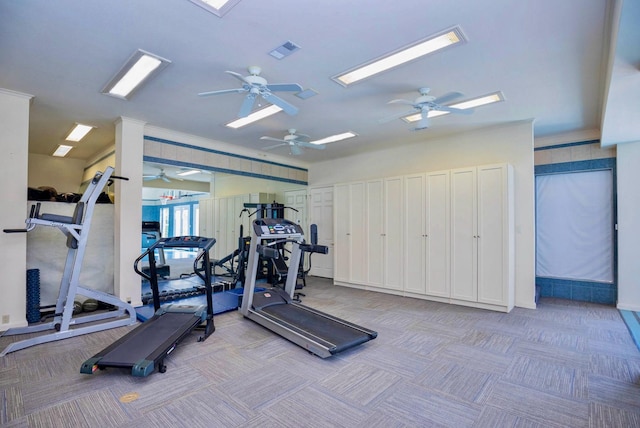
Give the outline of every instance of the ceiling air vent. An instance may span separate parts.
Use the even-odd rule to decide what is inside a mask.
[[[284,58],[288,56],[294,52],[300,49],[300,47],[291,41],[287,41],[280,46],[269,52],[269,55],[279,60]]]

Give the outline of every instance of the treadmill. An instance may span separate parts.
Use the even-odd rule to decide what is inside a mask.
[[[198,339],[199,343],[206,340],[214,331],[211,277],[211,265],[209,257],[209,251],[215,243],[215,239],[194,236],[161,238],[150,246],[134,263],[134,271],[150,282],[155,313],[152,317],[118,340],[83,363],[79,372],[86,374],[92,374],[99,369],[110,367],[129,368],[133,376],[145,377],[157,370],[163,374],[166,370],[164,360],[186,336],[190,334],[196,327],[203,326],[204,332]],[[194,262],[194,272],[203,280],[206,292],[206,305],[188,305],[170,304],[160,307],[160,301],[155,251],[166,248],[197,248],[199,252]],[[148,255],[149,267],[148,273],[139,269],[140,261]],[[201,268],[197,267],[202,259]]]
[[[296,302],[293,298],[302,251],[328,254],[328,247],[305,243],[302,228],[298,224],[285,219],[262,218],[254,220],[247,269],[247,280],[245,284],[240,312],[247,318],[278,334],[321,358],[326,358],[376,338],[376,332]],[[277,258],[281,254],[274,248],[280,243],[291,243],[292,247],[286,281],[284,289],[278,288],[268,288],[263,291],[255,292],[256,276],[260,258],[265,257]]]

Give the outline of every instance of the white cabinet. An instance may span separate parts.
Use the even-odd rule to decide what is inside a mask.
[[[451,299],[498,306],[508,311],[513,307],[514,297],[513,242],[513,196],[512,174],[510,165],[501,164],[459,169],[451,171]]]
[[[403,286],[403,220],[402,216],[403,208],[403,176],[384,179],[384,210],[383,249],[384,283],[382,287],[393,290],[402,290]]]
[[[334,223],[335,229],[334,282],[355,287],[509,312],[514,306],[514,248],[512,178],[511,166],[500,164],[417,174],[336,185],[334,189]]]
[[[449,196],[449,171],[444,171],[424,174],[409,175],[405,177],[405,206],[404,213],[405,223],[404,246],[405,250],[404,255],[405,265],[404,288],[406,292],[446,298],[450,297],[449,264],[450,221]]]
[[[384,220],[385,214],[384,209],[385,205],[384,194],[384,180],[372,180],[366,182],[366,217],[367,225],[366,234],[367,238],[365,251],[367,255],[367,284],[379,287],[383,287],[385,280],[385,268],[384,264],[385,252],[385,240],[384,233],[385,225]]]
[[[334,238],[335,249],[334,254],[335,280],[361,284],[366,284],[366,250],[365,246],[366,238],[365,215],[365,183],[358,182],[341,185],[336,185],[334,189],[335,200],[334,211],[335,239]]]
[[[366,246],[367,284],[373,286],[394,290],[402,290],[402,271],[403,267],[402,256],[403,223],[402,216],[403,186],[403,177],[394,177],[384,179],[367,181],[365,184],[366,188]]]
[[[334,189],[335,203],[335,245],[334,250],[335,282],[345,282],[395,290],[402,290],[402,204],[403,196],[402,189],[403,177],[397,177],[371,181],[336,185]]]

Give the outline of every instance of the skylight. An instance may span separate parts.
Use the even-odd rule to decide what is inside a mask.
[[[219,17],[222,17],[234,6],[241,1],[239,0],[188,0],[195,4],[213,14]]]
[[[265,118],[281,111],[283,109],[275,105],[270,105],[270,106],[256,111],[245,117],[238,119],[227,124],[225,126],[236,129],[245,126],[254,122]]]
[[[170,64],[170,61],[166,59],[139,49],[131,57],[125,64],[103,89],[101,93],[123,99],[128,99],[132,93],[153,75],[156,74],[163,68]]]
[[[60,157],[64,157],[73,147],[74,146],[64,145],[59,145],[58,147],[53,154],[53,156]]]
[[[449,105],[447,106],[460,109],[469,109],[493,103],[500,102],[505,100],[504,95],[501,91],[497,91],[497,92],[465,101]],[[405,122],[413,122],[418,121],[422,118],[420,113],[416,113],[402,118]],[[429,111],[427,116],[431,118],[449,114],[449,112],[436,110]]]
[[[460,27],[456,26],[454,28],[419,41],[351,70],[333,77],[332,79],[343,86],[347,86],[392,68],[453,45],[466,42],[465,38]]]
[[[94,127],[89,125],[77,124],[74,127],[65,139],[67,141],[78,142],[88,134]]]

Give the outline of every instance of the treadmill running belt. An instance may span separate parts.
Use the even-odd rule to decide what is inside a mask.
[[[98,363],[113,366],[129,367],[143,359],[155,359],[153,354],[170,346],[170,342],[175,342],[185,334],[191,331],[194,325],[200,323],[200,318],[188,313],[172,313],[168,312],[154,319],[149,320],[123,337],[123,341],[114,343],[114,348],[106,352]]]
[[[332,354],[340,352],[368,341],[372,339],[368,334],[305,309],[304,307],[291,304],[282,304],[264,307],[260,312],[284,322],[313,336],[319,337],[325,341],[335,346],[329,350]]]

